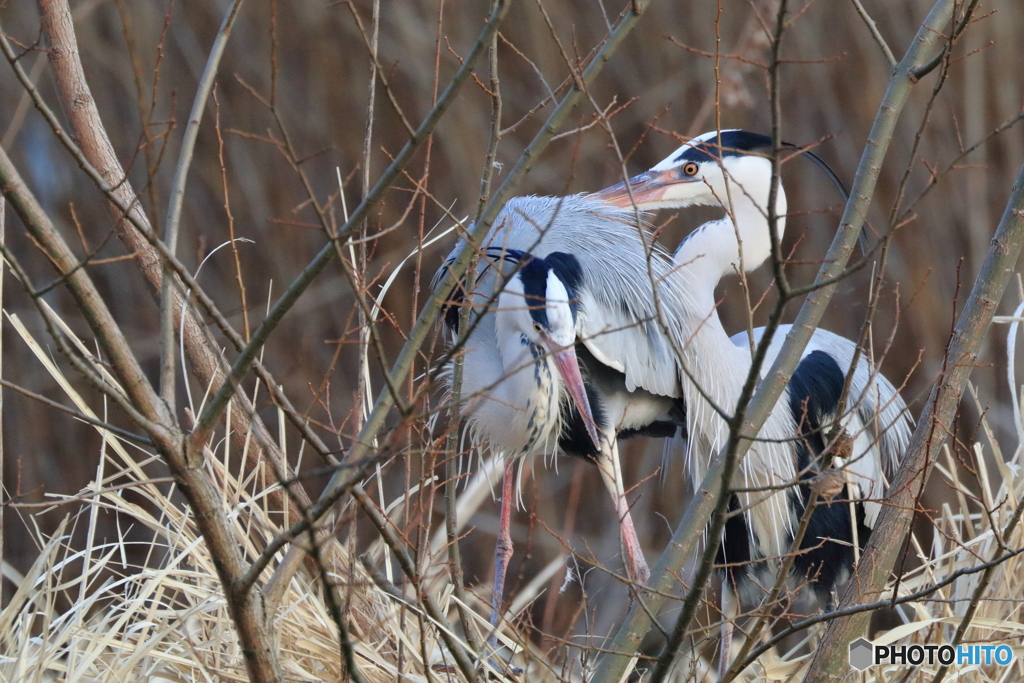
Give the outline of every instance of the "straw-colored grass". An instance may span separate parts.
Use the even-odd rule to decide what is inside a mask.
[[[5,563],[4,575],[19,588],[0,613],[0,680],[13,683],[46,680],[91,681],[246,681],[246,673],[213,561],[199,535],[191,513],[166,477],[154,480],[148,472],[163,469],[155,455],[103,429],[100,465],[93,482],[70,501],[57,498],[39,514],[73,503],[78,509],[66,515],[53,536],[36,535],[40,551],[31,569],[23,576]],[[360,673],[366,681],[417,681],[454,679],[454,663],[440,644],[438,628],[452,629],[432,623],[411,593],[399,596],[376,585],[364,566],[350,555],[351,543],[341,542],[322,553],[345,609],[346,625],[357,656]],[[322,591],[325,584],[306,568],[293,577],[274,621],[282,665],[289,681],[341,680],[344,676],[338,633]],[[206,465],[212,477],[219,482],[246,559],[254,560],[279,530],[281,512],[268,509],[266,491],[276,484],[233,469],[228,439],[224,439],[217,452],[207,451]],[[16,316],[7,315],[15,330],[80,411],[95,418],[95,412]],[[431,589],[445,613],[454,618],[455,600],[442,563],[429,559],[442,553],[443,540],[435,540],[435,553],[423,555]],[[117,514],[122,534],[113,539],[99,539],[95,533],[100,515]],[[377,541],[364,556],[370,566],[385,566],[385,580],[400,584],[384,557],[385,547]],[[478,476],[466,490],[467,513],[486,498],[487,476]],[[149,533],[142,552],[128,536],[138,537],[141,528]],[[382,506],[389,515],[400,509],[404,496]],[[86,346],[65,326],[64,332],[88,357]],[[500,642],[512,652],[523,648],[503,635]],[[476,617],[480,636],[487,636],[486,618]],[[143,564],[132,564],[127,557],[146,557]],[[469,607],[486,615],[482,602]]]
[[[0,613],[0,681],[242,681],[246,674],[213,562],[172,482],[156,474],[163,469],[155,455],[102,429],[101,459],[94,481],[71,501],[54,499],[54,508],[69,510],[53,535],[36,534],[39,555],[24,577],[5,564],[4,575],[19,588]],[[444,529],[440,529],[419,558],[425,584],[449,619],[445,625],[433,624],[379,541],[369,544],[366,565],[383,568],[383,578],[375,579],[353,555],[354,538],[330,546],[323,555],[343,606],[362,677],[368,681],[462,680],[439,635],[442,628],[462,643],[453,588],[444,567]],[[980,441],[973,445],[969,462],[949,451],[935,469],[955,494],[956,504],[943,506],[929,532],[914,537],[911,552],[916,561],[900,582],[900,595],[916,592],[956,571],[982,563],[998,553],[997,537],[1024,496],[1020,446],[1007,458],[984,422]],[[273,622],[283,668],[289,681],[345,680],[338,631],[324,597],[324,581],[306,566],[294,576]],[[276,484],[237,469],[226,439],[207,453],[206,466],[219,484],[247,559],[255,558],[278,530],[281,513],[267,508],[267,490]],[[1024,626],[1024,560],[1019,555],[995,567],[965,642],[1011,644],[1019,657]],[[982,574],[974,573],[897,612],[905,624],[875,637],[876,644],[948,643],[967,610]],[[530,643],[534,632],[515,617],[537,596],[561,562],[560,558],[514,596],[501,644],[532,681],[585,679],[586,659],[564,647],[542,654]],[[89,405],[15,315],[7,318],[41,364],[82,413],[103,415],[103,410]],[[803,669],[807,647],[790,657],[768,652],[744,675],[749,679],[785,680]],[[464,522],[488,498],[489,480],[501,469],[487,459],[461,491],[459,509]],[[674,680],[714,680],[713,648],[699,646],[675,668]],[[863,681],[929,680],[937,667],[924,665],[912,671],[904,666],[875,666],[860,676]],[[1009,667],[975,666],[953,669],[963,680],[1010,681],[1022,675],[1021,663]],[[468,610],[480,641],[487,637],[487,605],[471,589]],[[98,537],[99,517],[115,513],[121,533],[115,538]],[[384,512],[396,519],[407,499],[380,500]],[[1024,548],[1024,528],[1017,526],[1004,545],[1009,548]],[[87,346],[66,327],[63,332],[87,355]]]

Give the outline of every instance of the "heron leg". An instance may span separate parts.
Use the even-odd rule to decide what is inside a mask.
[[[650,570],[644,556],[631,516],[625,495],[617,444],[613,438],[606,449],[605,457],[600,458],[597,464],[604,483],[614,503],[620,526],[620,540],[628,576],[635,583],[645,587],[648,583],[650,578]]]
[[[738,599],[730,578],[728,572],[722,582],[721,595],[721,612],[723,620],[720,629],[720,648],[718,666],[718,680],[722,680],[728,671],[731,663],[731,653],[734,627],[738,612]]]
[[[492,597],[491,632],[487,642],[489,647],[493,651],[497,646],[497,632],[501,614],[503,591],[508,563],[513,553],[513,545],[510,533],[510,522],[511,510],[514,504],[513,485],[515,476],[513,460],[509,460],[506,464],[503,478],[499,530],[495,550],[495,573]]]

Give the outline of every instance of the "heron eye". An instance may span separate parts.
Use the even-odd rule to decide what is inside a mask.
[[[682,172],[687,176],[693,176],[697,174],[698,170],[698,165],[693,162],[688,162],[682,166]]]
[[[535,321],[534,323],[533,321],[533,326],[534,330],[538,333],[542,333],[543,331],[543,327],[540,323]]]

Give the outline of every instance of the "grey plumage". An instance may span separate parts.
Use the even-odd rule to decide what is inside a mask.
[[[861,352],[850,386],[843,423],[844,428],[854,441],[852,462],[847,465],[852,473],[851,481],[858,486],[865,510],[865,523],[870,529],[873,525],[882,505],[877,501],[885,494],[884,483],[890,479],[909,443],[913,424],[908,408],[891,382],[874,368],[865,354]],[[850,370],[856,350],[854,342],[829,331],[820,328],[815,330],[801,357],[805,359],[816,351],[822,351],[834,358],[844,375]],[[764,368],[765,373],[780,352],[791,325],[780,325],[767,351]],[[742,347],[748,344],[746,332],[732,336],[733,343]],[[754,333],[755,344],[761,340],[765,328],[755,328]],[[835,416],[831,414],[825,417],[829,423]]]
[[[720,279],[738,269],[748,272],[760,266],[772,253],[767,211],[771,187],[770,138],[744,131],[709,132],[691,140],[650,170],[623,183],[595,194],[599,198],[625,208],[648,210],[704,205],[727,208],[726,216],[692,231],[674,253],[677,272],[693,302],[684,361],[694,380],[683,384],[691,439],[687,445],[692,480],[701,481],[710,455],[723,445],[727,426],[713,404],[730,413],[752,363],[745,334],[729,339],[718,316],[713,290]],[[823,433],[830,428],[845,375],[852,363],[854,344],[826,331],[817,329],[783,397],[773,409],[759,435],[768,439],[752,445],[733,484],[735,488],[792,487],[804,466],[816,467],[810,446],[822,447]],[[911,421],[905,405],[892,385],[874,371],[862,356],[853,377],[847,413],[840,422],[853,441],[853,454],[848,462],[835,463],[846,471],[851,497],[880,497],[884,491],[886,473],[902,453],[909,439]],[[797,495],[765,495],[761,501],[738,493],[738,506],[747,509],[723,541],[731,561],[769,559],[758,572],[788,550],[805,493]],[[829,576],[815,587],[826,593],[841,575],[826,557],[831,552],[841,562],[853,561],[846,538],[857,533],[853,519],[834,505],[835,511],[819,506],[812,517],[816,529],[804,541],[805,553],[797,557],[797,565]],[[777,186],[775,232],[781,242],[788,207],[782,185]],[[765,371],[780,349],[788,327],[774,336]],[[870,525],[877,514],[878,502],[864,503],[865,519]],[[737,525],[747,537],[747,548],[741,548],[735,534]],[[836,526],[835,512],[846,514],[845,530]]]
[[[608,429],[634,428],[648,423],[652,413],[670,410],[670,399],[680,396],[680,362],[675,348],[680,342],[671,338],[666,330],[682,328],[674,312],[684,309],[685,293],[671,282],[672,258],[635,226],[632,212],[577,195],[566,197],[521,197],[510,200],[483,241],[472,302],[475,314],[481,313],[518,264],[509,254],[528,253],[541,258],[561,252],[577,259],[581,276],[577,335],[596,360],[622,374],[624,391],[637,393],[632,402],[644,405],[638,409],[612,402],[606,407],[607,423],[599,426]],[[495,355],[499,342],[495,335],[494,316],[484,315],[466,346],[463,394],[486,396],[484,389],[495,383],[500,366]],[[484,413],[484,398],[468,405],[466,413],[480,440],[495,444],[505,451],[516,450],[515,438],[505,433],[509,419]],[[553,450],[558,431],[552,425],[545,446]],[[667,313],[659,323],[658,308]]]
[[[631,212],[582,196],[561,197],[521,197],[509,201],[482,242],[471,293],[457,292],[454,298],[471,307],[471,331],[463,353],[462,409],[475,444],[511,456],[552,452],[560,445],[568,452],[593,459],[616,506],[630,576],[643,584],[649,574],[628,512],[618,459],[617,434],[624,429],[637,430],[658,422],[672,424],[680,419],[676,401],[682,396],[680,344],[685,295],[673,273],[672,258],[633,223]],[[585,349],[584,360],[591,381],[586,392],[597,402],[592,413],[602,434],[589,449],[576,443],[574,430],[583,400],[567,400],[565,388],[544,356],[524,357],[519,350],[519,331],[508,326],[515,304],[506,295],[517,282],[530,291],[541,289],[533,276],[525,278],[524,264],[541,263],[570,293],[576,343]],[[518,306],[546,305],[540,295]],[[456,332],[455,315],[448,315],[449,330]]]

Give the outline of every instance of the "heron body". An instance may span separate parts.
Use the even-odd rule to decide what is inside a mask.
[[[595,462],[616,505],[628,574],[636,583],[646,583],[649,573],[626,504],[618,458],[617,435],[674,432],[685,425],[680,374],[678,319],[659,319],[659,305],[667,311],[684,310],[685,293],[673,285],[671,255],[651,243],[648,235],[635,225],[633,212],[581,196],[564,197],[520,197],[509,201],[482,242],[473,286],[468,293],[457,287],[451,299],[470,307],[469,334],[463,349],[462,412],[475,443],[510,457],[560,450]],[[554,346],[533,343],[529,334],[542,310],[550,319],[555,309],[563,327]],[[457,334],[460,306],[449,306],[445,316],[447,327]],[[550,358],[560,348],[565,356],[571,349],[576,361],[552,365]],[[582,389],[574,389],[569,366],[577,363],[582,370]],[[509,497],[503,495],[503,515]]]
[[[634,226],[632,213],[582,196],[561,197],[519,197],[509,201],[483,242],[473,295],[465,302],[473,306],[475,327],[466,343],[462,394],[473,397],[463,410],[480,442],[509,454],[527,453],[531,447],[521,441],[524,430],[507,426],[523,420],[518,404],[531,393],[528,381],[519,382],[526,370],[505,377],[512,368],[501,355],[501,349],[515,345],[516,332],[502,328],[504,292],[495,303],[495,292],[506,290],[525,274],[515,272],[525,255],[532,261],[557,264],[552,271],[567,282],[573,301],[578,359],[585,372],[588,398],[598,425],[605,434],[666,430],[680,422],[680,367],[671,340],[658,320],[658,300],[673,310],[682,308],[683,293],[664,285],[672,268],[671,257],[658,247],[644,244],[645,235]],[[546,439],[541,450],[553,450],[557,443],[571,454],[594,459],[599,454],[592,440],[582,439],[575,403],[564,403],[563,419],[546,421]],[[450,306],[445,319],[451,331],[457,330],[458,308]],[[500,387],[501,397],[486,388]],[[653,283],[659,280],[657,296]]]
[[[692,380],[683,383],[689,438],[687,448],[688,467],[695,483],[702,480],[711,456],[724,444],[729,428],[716,406],[729,414],[735,407],[752,362],[746,333],[729,338],[717,313],[714,291],[721,277],[739,270],[748,272],[760,266],[771,255],[771,235],[767,216],[771,182],[771,138],[739,130],[706,133],[688,142],[649,171],[595,195],[619,206],[651,210],[702,205],[725,207],[727,215],[693,230],[675,251],[676,273],[690,297],[684,362]],[[764,580],[756,575],[773,569],[782,555],[789,552],[796,527],[808,499],[807,481],[817,472],[827,430],[837,420],[853,442],[852,456],[833,465],[844,468],[847,479],[846,492],[851,500],[881,497],[887,473],[909,443],[911,423],[898,391],[861,356],[854,373],[843,416],[837,415],[847,372],[851,369],[856,345],[830,332],[816,330],[780,401],[773,408],[755,442],[741,462],[733,488],[760,491],[735,493],[730,508],[745,511],[728,520],[718,560],[729,565],[734,585],[751,602],[764,595]],[[854,542],[863,543],[879,511],[878,501],[858,503],[854,519],[847,504],[816,505],[795,562],[795,572],[810,580],[826,605],[834,585],[842,581],[852,565]],[[787,204],[781,184],[775,194],[776,235],[782,240]],[[763,369],[767,370],[782,347],[787,326],[774,335]],[[754,332],[758,341],[763,329]]]
[[[491,302],[495,285],[487,264],[481,269],[480,281],[473,296],[476,308],[484,310],[490,305],[496,306],[495,314],[480,316],[467,344],[464,362],[462,393],[469,397],[464,409],[474,441],[511,456],[553,452],[557,447],[569,454],[596,462],[601,452],[577,403],[571,399],[552,360],[540,344],[523,342],[525,324],[509,314],[518,296],[520,308],[531,306],[522,292],[522,283],[539,281],[534,274],[548,269],[562,289],[553,295],[568,297],[575,326],[583,278],[577,258],[563,252],[548,253],[546,258],[504,247],[490,250],[488,258],[499,257],[509,269],[527,263],[505,286],[496,302]],[[577,343],[574,351],[585,378],[585,391],[593,420],[603,433],[624,433],[628,436],[658,432],[675,432],[681,424],[681,407],[672,397],[654,394],[640,389],[627,390],[625,374],[599,361],[584,343]],[[458,332],[458,307],[447,308],[446,324],[453,335]],[[574,326],[569,328],[571,336],[564,339],[567,348],[576,342]],[[533,294],[533,301],[540,301],[541,294]]]
[[[554,350],[564,349],[570,364],[566,371],[580,375],[574,354],[577,302],[578,270],[570,257],[557,253],[547,260],[519,251],[507,251],[502,256],[503,263],[518,270],[498,292],[493,314],[479,316],[465,348],[461,394],[467,397],[463,410],[475,440],[511,457],[551,451],[556,445],[561,429],[563,406],[571,400],[567,382],[561,371]],[[495,279],[485,273],[473,296],[481,307],[487,306],[494,294]],[[453,333],[458,332],[458,308],[449,308],[446,322]],[[585,437],[594,449],[593,439],[584,426]],[[544,341],[542,330],[552,343]],[[576,416],[588,413],[577,409]]]

